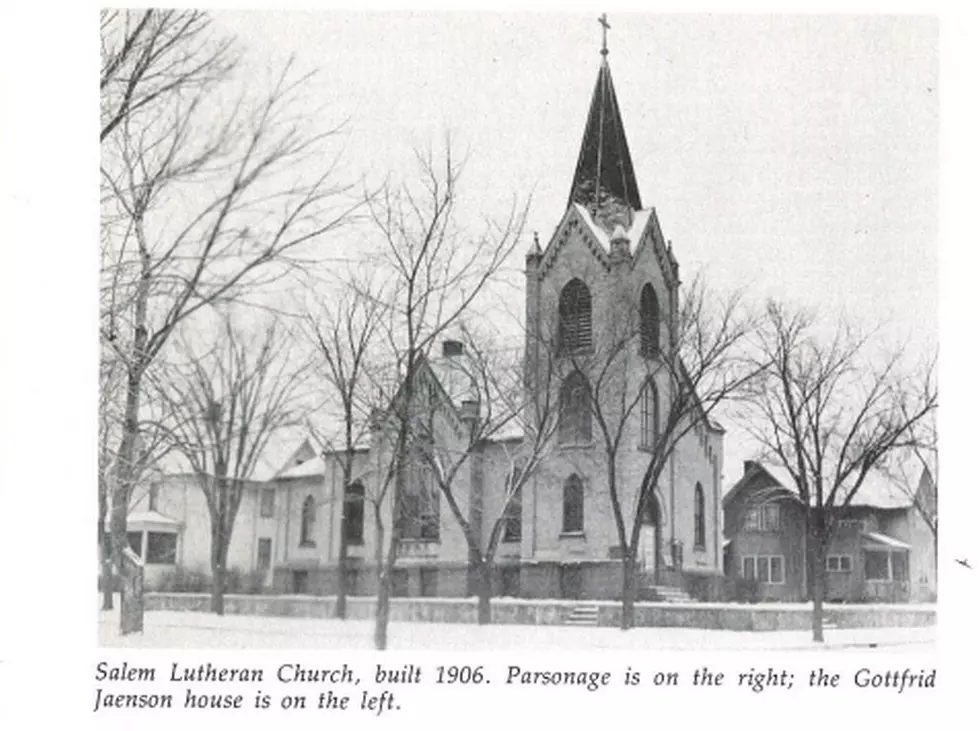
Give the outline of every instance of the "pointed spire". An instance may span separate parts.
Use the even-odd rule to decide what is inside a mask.
[[[642,206],[629,149],[608,63],[608,49],[606,43],[606,33],[609,27],[605,14],[598,20],[603,28],[602,60],[592,99],[569,197],[569,205],[573,202],[583,205],[594,214],[617,209],[628,217],[631,211],[641,210]]]

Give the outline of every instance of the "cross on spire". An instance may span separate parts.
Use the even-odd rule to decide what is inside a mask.
[[[598,19],[599,24],[602,26],[602,44],[601,55],[605,57],[608,55],[607,40],[607,32],[611,27],[608,22],[606,13],[603,13]]]

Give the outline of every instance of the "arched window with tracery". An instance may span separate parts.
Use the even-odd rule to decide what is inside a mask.
[[[660,345],[660,307],[653,286],[648,283],[641,289],[639,320],[640,318],[640,342],[641,354],[645,357],[653,357],[658,353]]]
[[[592,437],[592,429],[590,387],[583,374],[577,371],[568,376],[562,384],[559,397],[559,443],[564,444],[590,444]]]
[[[694,544],[696,549],[705,549],[706,530],[705,499],[704,492],[701,484],[697,483],[695,488],[694,523]]]
[[[566,354],[589,350],[592,346],[592,309],[591,296],[588,288],[582,280],[576,278],[568,282],[561,291],[559,299],[559,324],[558,339],[559,351]]]
[[[562,533],[580,533],[584,531],[584,488],[582,480],[576,473],[566,479],[563,488],[563,512]]]
[[[316,516],[316,510],[315,501],[312,495],[308,495],[302,504],[300,532],[300,545],[305,546],[315,546],[314,535]]]

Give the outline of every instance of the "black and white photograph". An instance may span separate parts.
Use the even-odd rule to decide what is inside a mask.
[[[407,723],[449,691],[503,722],[527,718],[504,698],[564,706],[561,719],[603,719],[596,697],[639,710],[640,690],[699,689],[700,704],[771,698],[842,690],[847,699],[925,697],[938,686],[941,613],[968,610],[980,556],[962,524],[970,483],[971,388],[949,373],[964,362],[975,311],[945,273],[967,277],[969,263],[952,257],[971,237],[951,224],[949,77],[957,59],[943,51],[953,20],[938,13],[656,12],[612,6],[590,9],[90,8],[80,91],[56,124],[82,119],[94,143],[94,70],[99,76],[99,143],[64,165],[83,169],[78,240],[39,249],[81,289],[75,297],[53,280],[34,292],[35,312],[7,285],[3,310],[19,314],[11,350],[18,365],[8,466],[24,440],[44,445],[5,487],[50,492],[43,509],[11,507],[19,526],[6,553],[34,563],[28,575],[55,593],[38,601],[38,622],[53,627],[69,615],[86,643],[82,713],[133,722],[182,709],[286,714]],[[62,226],[59,212],[25,188],[11,197],[34,225]],[[944,539],[939,539],[940,444],[946,476]],[[19,643],[0,650],[0,670],[16,673]],[[70,512],[71,536],[46,521],[53,513]],[[13,253],[17,276],[45,281]],[[31,546],[55,540],[55,562]],[[34,152],[48,166],[62,146]]]
[[[145,10],[102,12],[99,477],[101,642],[160,646],[472,647],[474,642],[542,647],[793,647],[810,643],[893,645],[932,642],[937,592],[937,24],[914,18],[608,16],[366,15]],[[474,622],[498,630],[471,635]]]

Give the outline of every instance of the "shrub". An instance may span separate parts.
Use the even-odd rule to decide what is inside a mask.
[[[756,603],[760,600],[760,589],[759,584],[755,579],[735,578],[735,602]]]
[[[211,585],[211,577],[205,572],[186,569],[178,566],[175,571],[162,577],[158,584],[159,592],[202,593],[210,591]]]

